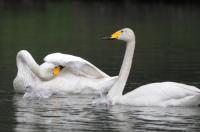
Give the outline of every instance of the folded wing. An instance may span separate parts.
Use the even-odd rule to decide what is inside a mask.
[[[109,77],[109,76],[92,64],[86,60],[82,59],[82,58],[71,55],[64,54],[60,53],[52,53],[54,54],[47,55],[44,59],[45,62],[52,63],[56,65],[60,65],[64,67],[67,71],[68,72],[70,72],[78,76],[83,76],[91,78],[102,78]]]

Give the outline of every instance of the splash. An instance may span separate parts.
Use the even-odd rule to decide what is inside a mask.
[[[29,87],[26,87],[25,94],[24,93],[23,98],[36,99],[45,99],[50,97],[54,94],[52,92],[46,89],[42,88],[32,88],[31,86],[27,86]]]
[[[113,105],[111,99],[107,96],[101,93],[100,93],[98,97],[94,98],[93,102],[92,100],[92,105],[95,106],[104,105],[102,106],[107,106],[108,107]]]

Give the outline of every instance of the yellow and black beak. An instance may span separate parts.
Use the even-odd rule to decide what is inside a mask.
[[[118,38],[121,34],[121,30],[118,31],[114,33],[110,36],[106,36],[101,39],[104,39],[105,40],[118,39]]]
[[[56,66],[53,70],[53,75],[56,76],[57,76],[64,67],[62,66]]]

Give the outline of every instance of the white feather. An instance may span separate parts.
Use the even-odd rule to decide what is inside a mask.
[[[197,88],[193,86],[183,84],[174,82],[164,82],[160,83],[153,83],[141,86],[130,92],[124,95],[115,100],[115,103],[122,104],[138,106],[165,106],[163,107],[172,106],[196,106],[199,104],[200,104],[199,100],[200,98],[200,90]]]
[[[117,32],[112,35],[111,36],[117,39],[125,41],[127,44],[126,51],[125,53],[123,62],[120,70],[119,77],[119,78],[112,87],[109,91],[108,94],[107,100],[112,102],[112,104],[120,104],[138,106],[161,106],[165,107],[170,106],[198,106],[200,103],[200,90],[196,87],[178,83],[172,82],[155,83],[149,84],[139,87],[136,89],[124,95],[122,95],[124,88],[130,72],[135,46],[135,37],[134,33],[131,29],[127,28],[125,28]]]
[[[13,82],[13,85],[16,92],[24,93],[25,89],[31,87],[35,91],[39,91],[43,93],[42,89],[48,90],[52,93],[65,93],[88,94],[92,94],[102,92],[104,93],[108,91],[114,83],[118,77],[111,77],[106,74],[87,61],[79,57],[57,53],[51,54],[44,58],[45,62],[40,65],[37,64],[31,55],[28,51],[23,50],[18,52],[17,57],[16,56],[17,62],[18,72],[16,77]],[[65,66],[64,67],[57,76],[53,76],[53,72],[54,68],[59,65]]]
[[[109,76],[100,70],[95,66],[89,62],[79,57],[74,56],[65,54],[58,53],[54,53],[45,57],[44,60],[45,62],[52,63],[56,65],[60,65],[67,69],[67,71],[72,73],[76,75],[79,75],[87,77],[96,78],[102,78],[109,77]]]

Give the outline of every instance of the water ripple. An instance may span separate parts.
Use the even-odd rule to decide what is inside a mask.
[[[141,107],[123,106],[117,105],[109,107],[99,106],[95,106],[91,105],[91,101],[93,97],[89,95],[68,95],[65,97],[59,97],[53,96],[52,98],[39,100],[31,100],[23,99],[21,95],[16,95],[13,99],[16,111],[15,114],[17,124],[15,130],[22,132],[30,130],[59,131],[103,131],[101,130],[108,131],[200,131],[200,118],[199,114],[200,112],[200,108],[187,108],[183,107],[173,108],[145,107]]]

